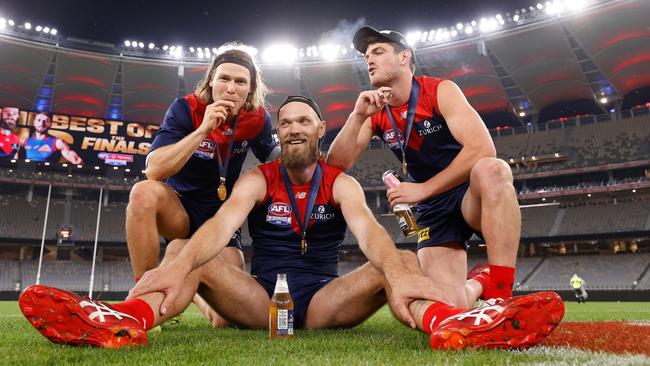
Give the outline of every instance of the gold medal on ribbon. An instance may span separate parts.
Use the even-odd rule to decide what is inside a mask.
[[[402,165],[404,177],[408,177],[408,168],[406,160],[406,157],[404,153],[402,155]]]
[[[307,243],[305,238],[304,235],[301,241],[301,254],[304,255],[306,254],[307,250]]]
[[[225,184],[225,178],[220,178],[220,183],[217,190],[218,196],[218,197],[221,201],[225,201],[225,200],[227,196],[227,190]]]

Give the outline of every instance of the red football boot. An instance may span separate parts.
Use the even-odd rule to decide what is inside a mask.
[[[521,296],[513,297],[509,300],[493,299],[487,300],[484,305],[455,315],[443,321],[431,333],[430,344],[433,349],[478,349],[487,348],[518,349],[531,347],[541,342],[555,329],[562,319],[564,314],[564,305],[562,299],[555,292],[542,292]]]
[[[80,297],[74,293],[40,285],[34,285],[25,289],[21,294],[19,300],[20,309],[29,322],[44,336],[54,343],[61,343],[75,345],[86,344],[98,347],[111,348],[146,345],[148,341],[146,332],[141,324],[131,316],[117,311],[108,304]]]

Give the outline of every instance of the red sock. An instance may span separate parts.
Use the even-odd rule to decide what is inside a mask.
[[[489,270],[487,271],[483,271],[471,278],[471,279],[475,280],[480,283],[480,284],[482,288],[482,296],[487,287],[488,281],[489,283],[490,274]]]
[[[454,315],[462,312],[468,309],[457,308],[453,308],[450,306],[443,303],[435,302],[427,308],[423,316],[422,323],[424,330],[427,334],[431,334],[433,330],[437,327],[440,322]]]
[[[490,265],[489,279],[484,287],[482,295],[483,299],[500,298],[504,300],[510,299],[512,296],[512,289],[515,276],[515,268],[513,267]]]
[[[154,314],[152,309],[150,305],[145,301],[138,298],[134,298],[120,303],[110,305],[118,311],[129,315],[133,317],[142,325],[145,330],[148,330],[152,328],[154,321]]]

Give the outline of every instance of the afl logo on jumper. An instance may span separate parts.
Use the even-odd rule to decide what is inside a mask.
[[[274,202],[269,205],[267,214],[266,221],[272,224],[279,225],[291,225],[291,206],[285,203],[281,202]]]
[[[399,147],[400,145],[400,141],[402,141],[403,140],[402,133],[399,129],[395,132],[396,131],[391,128],[391,129],[385,131],[383,135],[383,139],[390,149],[391,148]]]
[[[193,155],[203,159],[213,159],[215,150],[217,145],[214,141],[208,139],[204,139],[199,145],[195,151],[194,151]]]

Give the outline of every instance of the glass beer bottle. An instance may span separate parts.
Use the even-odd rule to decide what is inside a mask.
[[[393,208],[393,212],[397,219],[399,225],[405,238],[418,234],[419,229],[414,216],[408,204],[406,203],[402,203],[400,204],[396,204]],[[394,170],[388,170],[382,174],[382,180],[388,188],[393,188],[398,186],[402,181],[401,179]]]
[[[287,277],[286,273],[278,273],[274,293],[270,301],[269,318],[269,332],[271,339],[291,339],[293,336],[293,314],[294,304],[289,292]]]

